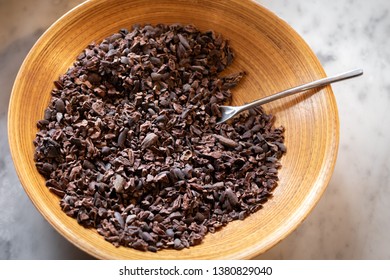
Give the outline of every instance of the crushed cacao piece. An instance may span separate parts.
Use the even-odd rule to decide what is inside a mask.
[[[201,244],[205,235],[220,230],[233,220],[242,220],[259,209],[271,197],[278,180],[277,173],[281,165],[279,160],[286,151],[283,127],[274,128],[274,116],[265,113],[260,107],[234,118],[231,122],[217,125],[216,121],[220,114],[219,105],[231,102],[232,90],[244,76],[244,72],[219,77],[220,73],[232,63],[234,55],[227,41],[212,31],[202,32],[192,25],[135,25],[131,31],[123,29],[98,43],[92,43],[80,54],[72,67],[54,83],[51,102],[37,125],[34,160],[38,171],[45,177],[48,189],[59,196],[61,209],[85,227],[93,227],[109,242],[116,246],[124,246],[144,251],[158,252],[163,249],[182,249]]]

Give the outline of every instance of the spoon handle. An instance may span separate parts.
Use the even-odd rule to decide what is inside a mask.
[[[359,76],[363,74],[363,69],[356,69],[351,71],[350,71],[333,76],[324,78],[305,84],[289,89],[283,91],[263,98],[259,99],[247,104],[240,106],[238,111],[241,112],[250,108],[267,103],[272,101],[298,93],[304,91],[314,88],[323,86],[339,81]]]

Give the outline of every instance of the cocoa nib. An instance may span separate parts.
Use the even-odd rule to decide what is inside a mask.
[[[181,250],[201,244],[205,235],[222,229],[232,221],[242,219],[259,210],[270,197],[278,181],[279,160],[286,151],[282,127],[274,128],[274,116],[265,113],[260,107],[234,118],[231,122],[217,125],[216,121],[220,114],[219,106],[231,102],[231,90],[243,79],[244,71],[221,77],[221,72],[233,62],[234,55],[226,39],[212,31],[202,32],[192,25],[159,25],[137,25],[131,30],[122,29],[98,43],[92,43],[85,48],[71,67],[55,82],[51,101],[37,125],[34,160],[38,171],[45,177],[48,190],[60,197],[60,208],[82,226],[95,228],[104,239],[116,246],[124,246],[144,251],[158,252],[163,249]]]

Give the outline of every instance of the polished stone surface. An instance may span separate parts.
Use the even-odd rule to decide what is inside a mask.
[[[388,127],[390,106],[390,17],[390,3],[386,0],[342,0],[338,1],[312,0],[279,1],[257,0],[263,5],[289,23],[306,41],[317,55],[329,75],[360,67],[364,69],[364,75],[360,78],[332,85],[338,103],[340,122],[340,145],[336,167],[330,183],[321,200],[304,222],[289,236],[257,259],[390,259],[390,147],[390,131]],[[28,51],[46,28],[62,15],[82,1],[40,0],[0,0],[0,188],[0,259],[86,259],[91,258],[59,235],[40,215],[24,192],[15,172],[9,150],[7,138],[7,118],[8,102],[13,82],[20,66]]]

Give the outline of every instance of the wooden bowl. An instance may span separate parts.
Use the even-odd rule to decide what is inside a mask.
[[[10,148],[18,175],[25,190],[37,208],[56,230],[78,247],[96,258],[105,259],[248,259],[264,252],[282,240],[302,222],[319,200],[329,181],[335,164],[339,139],[339,125],[336,103],[330,86],[273,102],[265,106],[266,111],[276,116],[276,125],[284,125],[287,153],[282,159],[282,167],[279,173],[280,181],[272,197],[263,208],[243,221],[236,221],[229,224],[219,232],[207,235],[202,244],[182,251],[164,250],[157,253],[143,252],[123,247],[115,248],[94,230],[83,228],[76,220],[65,215],[59,207],[59,198],[47,190],[44,179],[36,170],[33,158],[34,150],[33,141],[37,132],[36,123],[43,118],[43,113],[49,102],[54,81],[70,67],[80,52],[92,41],[99,41],[124,27],[130,29],[133,24],[158,23],[191,23],[203,30],[213,29],[229,39],[236,56],[230,71],[245,70],[247,75],[237,88],[233,89],[234,103],[241,104],[275,92],[323,77],[325,73],[316,56],[300,36],[282,20],[264,8],[249,0],[213,1],[199,0],[195,1],[175,0],[107,0],[86,1],[62,17],[39,39],[26,58],[16,78],[10,102],[8,127]]]

